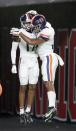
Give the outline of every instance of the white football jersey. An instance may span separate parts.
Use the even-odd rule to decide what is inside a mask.
[[[22,40],[19,44],[20,53],[20,57],[26,56],[27,57],[37,57],[36,48],[36,46],[27,44],[27,43]]]
[[[26,56],[33,57],[37,57],[36,48],[38,46],[34,45],[30,45],[26,43],[28,42],[25,42],[22,38],[21,41],[19,44],[20,51],[20,55],[21,57],[25,55]],[[32,33],[27,32],[26,36],[27,34],[27,38],[28,37],[33,39],[37,37]],[[25,30],[23,28],[23,32],[25,35]]]
[[[36,52],[36,46],[34,45],[30,45],[26,43],[22,38],[21,41],[22,42],[16,42],[14,41],[12,42],[11,55],[12,64],[15,64],[16,62],[16,53],[18,46],[20,50],[20,58],[28,59],[28,58],[32,59],[30,58],[35,58],[35,60],[38,56]],[[27,33],[27,35],[29,38],[32,38],[37,37],[32,33]],[[29,35],[30,36],[28,36],[28,35]]]
[[[53,48],[52,48],[54,45],[54,38],[55,32],[52,26],[47,22],[46,25],[46,27],[42,30],[40,30],[42,31],[38,33],[37,38],[41,37],[46,40],[47,39],[49,40],[47,41],[46,41],[43,43],[39,45],[38,44],[38,48],[37,51],[39,56],[42,57],[48,55],[53,52]],[[49,24],[50,26],[48,26]]]

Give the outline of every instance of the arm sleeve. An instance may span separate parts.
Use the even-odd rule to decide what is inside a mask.
[[[21,28],[19,32],[23,33],[23,34],[31,39],[35,39],[36,38],[34,34],[26,31],[26,30]]]
[[[11,58],[12,64],[16,64],[16,53],[18,46],[19,43],[14,41],[12,43],[11,54]]]

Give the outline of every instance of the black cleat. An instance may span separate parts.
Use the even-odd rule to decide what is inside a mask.
[[[45,122],[52,121],[52,120],[56,115],[56,110],[57,112],[56,108],[52,107],[53,108],[49,108],[49,111],[43,115],[43,118]]]
[[[26,122],[26,123],[30,123],[28,124],[33,123],[33,118],[32,120],[31,113],[29,112],[25,112]]]
[[[21,114],[20,117],[20,123],[22,124],[26,123],[26,121],[25,114]]]

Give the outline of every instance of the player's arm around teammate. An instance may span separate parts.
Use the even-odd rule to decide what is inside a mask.
[[[25,30],[20,30],[19,34],[18,35],[25,41],[29,44],[38,44],[38,52],[39,56],[42,61],[42,74],[44,83],[47,90],[48,104],[49,110],[44,116],[45,121],[46,121],[53,118],[56,112],[55,104],[56,102],[56,96],[54,84],[55,77],[57,66],[58,68],[58,62],[62,61],[62,62],[61,66],[62,65],[64,64],[63,60],[58,58],[57,56],[53,51],[52,45],[53,47],[54,43],[54,33],[55,35],[54,29],[50,26],[51,27],[46,26],[46,21],[44,16],[40,15],[36,16],[32,21],[34,26],[34,32],[36,35],[36,39],[32,39],[27,36],[27,32],[23,31]],[[39,31],[40,32],[37,32],[35,31]],[[38,29],[39,26],[39,30]]]
[[[54,115],[55,117],[56,111],[56,94],[54,84],[56,71],[58,66],[58,64],[62,66],[64,65],[64,63],[61,57],[55,53],[54,53],[53,49],[54,43],[54,37],[55,33],[53,27],[52,29],[51,25],[46,23],[47,24],[43,24],[46,22],[42,23],[41,22],[41,27],[39,29],[41,30],[38,32],[35,31],[37,30],[34,30],[37,36],[36,39],[29,39],[29,37],[27,37],[27,31],[26,33],[23,31],[19,33],[20,37],[22,37],[26,42],[27,40],[28,44],[38,44],[38,52],[39,56],[42,61],[42,73],[44,84],[47,90],[48,104],[48,112],[44,115],[43,116],[43,117],[45,121],[45,122],[51,119],[53,119]],[[42,15],[39,16],[42,17]],[[39,19],[38,16],[37,18]],[[33,21],[34,23],[34,20]],[[50,26],[47,26],[48,25]]]

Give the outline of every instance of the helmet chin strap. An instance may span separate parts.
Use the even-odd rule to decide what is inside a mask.
[[[28,32],[32,32],[33,30],[30,26],[30,28],[25,27],[25,26],[22,22],[21,27],[22,28],[24,29]]]

